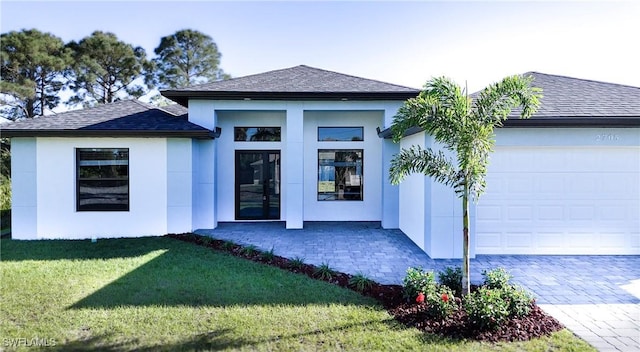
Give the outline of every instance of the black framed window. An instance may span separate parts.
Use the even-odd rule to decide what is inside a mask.
[[[318,201],[325,201],[343,200],[347,201],[359,201],[363,200],[363,149],[344,150],[318,149]]]
[[[318,141],[363,141],[363,127],[318,127]]]
[[[129,211],[129,148],[76,148],[77,191],[77,211]]]
[[[281,127],[234,127],[234,141],[247,141],[251,142],[258,141],[281,141]]]

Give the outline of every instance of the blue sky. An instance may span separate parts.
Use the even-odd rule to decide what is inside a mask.
[[[475,91],[507,75],[533,71],[640,86],[640,3],[630,2],[452,2],[416,1],[411,2],[333,1],[316,2],[302,1],[295,2],[149,1],[67,1],[25,1],[15,2],[3,0],[0,4],[0,28],[3,33],[24,28],[35,28],[55,34],[65,41],[78,40],[96,30],[110,31],[126,42],[144,47],[151,57],[161,37],[185,28],[197,29],[213,37],[222,53],[222,68],[235,77],[303,64],[335,71],[419,88],[432,76],[446,75]]]

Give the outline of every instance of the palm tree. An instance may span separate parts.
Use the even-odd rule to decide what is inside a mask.
[[[397,143],[410,128],[418,127],[430,134],[445,149],[455,154],[456,158],[452,159],[440,150],[435,150],[414,145],[407,149],[403,149],[391,160],[390,181],[394,184],[399,184],[410,173],[422,173],[445,185],[453,187],[458,197],[462,199],[463,213],[463,294],[470,294],[469,261],[469,197],[476,201],[484,191],[489,155],[495,143],[493,129],[501,126],[515,108],[520,108],[520,118],[527,118],[537,111],[542,89],[531,87],[532,77],[515,76],[508,77],[487,87],[472,99],[455,83],[444,77],[434,78],[426,83],[423,91],[415,98],[407,100],[394,118],[392,129],[393,140]]]

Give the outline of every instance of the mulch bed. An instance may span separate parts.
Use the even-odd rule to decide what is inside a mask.
[[[406,301],[403,297],[403,287],[399,285],[385,285],[373,282],[371,286],[361,291],[350,285],[350,281],[353,276],[345,273],[335,272],[327,282],[356,291],[366,296],[372,297],[378,300],[396,320],[408,326],[415,327],[422,331],[456,339],[469,339],[492,342],[505,341],[525,341],[530,339],[549,335],[564,328],[556,319],[543,312],[534,302],[530,314],[524,317],[511,319],[495,330],[479,330],[468,324],[465,309],[459,309],[446,319],[442,320],[430,318],[426,313],[426,305]],[[317,274],[317,267],[309,264],[293,265],[290,259],[275,255],[271,256],[257,250],[249,250],[245,247],[226,241],[205,237],[189,233],[183,234],[169,234],[168,237],[231,253],[235,256],[277,267],[295,273],[306,275],[312,278],[321,280]],[[461,300],[456,297],[456,303],[461,306]]]

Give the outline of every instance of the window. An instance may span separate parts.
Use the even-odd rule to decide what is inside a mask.
[[[318,127],[318,141],[363,141],[363,127]]]
[[[281,141],[281,127],[234,127],[234,141]]]
[[[77,211],[129,211],[129,150],[125,148],[77,149],[76,150],[77,172]]]
[[[337,150],[319,149],[318,154],[318,200],[322,201],[337,200],[363,200],[363,150]]]

